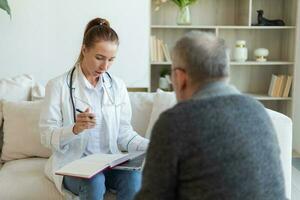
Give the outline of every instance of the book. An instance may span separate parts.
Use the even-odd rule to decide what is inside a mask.
[[[103,154],[99,153],[97,154],[93,154],[79,159],[71,162],[67,164],[55,172],[56,175],[69,176],[84,178],[88,179],[92,177],[98,173],[106,169],[115,167],[116,166],[129,160],[132,158],[132,154]]]
[[[282,97],[283,95],[283,94],[285,87],[287,79],[287,76],[286,75],[282,75],[280,76],[281,80],[281,84],[279,88],[278,95],[278,97]]]
[[[150,42],[150,50],[151,62],[156,62],[157,60],[158,55],[157,57],[157,51],[156,46],[157,40],[155,35],[151,35]]]
[[[169,62],[170,61],[171,61],[169,50],[167,46],[167,44],[161,43],[161,47],[163,51],[164,57],[165,59],[164,60]]]
[[[293,77],[292,76],[288,76],[287,79],[284,90],[282,97],[288,97],[289,96],[289,92],[290,90]]]
[[[271,82],[270,85],[268,93],[269,96],[274,97],[280,97],[280,94],[284,79],[284,75],[276,75],[272,74]]]
[[[280,75],[278,75],[272,74],[271,82],[269,88],[268,95],[272,97],[276,97],[279,93],[281,81]]]
[[[157,45],[158,59],[157,61],[159,62],[163,62],[164,60],[164,56],[162,47],[163,41],[160,39],[157,40]]]
[[[278,78],[279,77],[273,74],[272,75],[271,80],[268,92],[269,97],[270,96],[274,96],[275,87],[276,83],[276,81]]]
[[[276,97],[281,97],[283,93],[285,82],[285,77],[287,76],[283,75],[279,75],[279,80],[278,87],[276,89]]]

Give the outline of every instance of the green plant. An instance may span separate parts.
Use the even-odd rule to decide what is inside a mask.
[[[11,13],[10,8],[8,4],[7,0],[0,0],[0,9],[2,9],[7,12],[7,13],[11,18]]]
[[[196,2],[198,0],[170,0],[173,2],[179,7],[182,8],[187,6],[191,4]]]
[[[165,77],[166,75],[170,75],[171,70],[167,68],[162,68],[164,69],[161,69],[160,73],[160,77]]]
[[[158,11],[162,5],[168,2],[172,2],[176,4],[179,8],[184,8],[184,7],[196,2],[198,1],[196,0],[155,0],[155,2],[154,2],[156,6],[155,9],[155,11]]]

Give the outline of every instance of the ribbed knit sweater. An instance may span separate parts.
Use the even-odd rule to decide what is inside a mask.
[[[238,94],[215,96],[207,98],[195,98],[178,104],[161,115],[153,129],[143,174],[142,188],[135,200],[220,200],[280,200],[285,199],[284,179],[279,156],[280,152],[275,132],[271,121],[263,106],[258,102],[250,97]]]

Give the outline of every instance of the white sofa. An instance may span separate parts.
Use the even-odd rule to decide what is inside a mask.
[[[0,113],[4,118],[4,132],[7,131],[8,133],[4,133],[4,148],[2,154],[2,158],[9,160],[0,166],[0,200],[21,200],[60,199],[64,199],[56,189],[53,183],[44,176],[44,166],[49,152],[42,150],[36,139],[39,135],[28,136],[31,132],[36,132],[37,122],[37,117],[39,102],[14,102],[16,103],[3,102],[1,105]],[[149,133],[153,124],[161,112],[171,106],[175,103],[175,98],[173,94],[164,92],[150,93],[135,92],[130,94],[133,114],[132,120],[132,124],[135,130],[143,135]],[[274,111],[268,110],[274,124],[276,130],[281,150],[281,158],[283,167],[287,197],[290,198],[291,194],[291,158],[292,136],[292,123],[290,119],[284,115]],[[108,194],[105,199],[115,199],[114,195]],[[8,134],[19,134],[13,138]],[[28,111],[31,107],[34,108],[32,113]],[[32,123],[26,125],[29,127],[24,127],[31,119]],[[36,140],[36,144],[31,142]],[[29,140],[28,137],[34,137]],[[23,138],[21,141],[17,138]],[[25,134],[26,138],[21,135]],[[0,91],[1,89],[1,81],[0,83]],[[26,122],[24,126],[23,120]],[[23,131],[15,131],[20,129]],[[3,113],[1,112],[3,106]],[[13,117],[17,119],[10,119]]]

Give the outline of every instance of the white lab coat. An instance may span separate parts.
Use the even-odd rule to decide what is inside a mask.
[[[70,162],[80,158],[85,150],[89,136],[83,132],[77,135],[73,134],[72,130],[74,123],[73,112],[73,108],[71,103],[69,85],[69,79],[70,73],[69,72],[49,81],[46,87],[46,94],[43,107],[40,118],[40,123],[41,143],[52,150],[53,154],[49,159],[45,167],[45,173],[55,184],[58,190],[63,194],[66,192],[62,185],[62,181],[63,177],[54,174],[55,171]],[[102,115],[107,127],[109,138],[109,145],[111,153],[120,153],[120,150],[127,151],[146,150],[148,144],[148,140],[138,135],[132,128],[130,123],[131,119],[131,107],[126,87],[122,80],[113,77],[110,79],[107,75],[103,75],[106,91],[105,89],[102,101]],[[87,102],[91,105],[88,98],[85,94],[81,85],[78,80],[78,75],[79,65],[77,65],[73,75],[73,96],[75,100],[76,107],[77,109],[81,101],[76,101],[76,99],[84,100],[82,102]],[[62,144],[62,138],[68,138],[68,143]],[[107,92],[110,93],[108,97]]]

